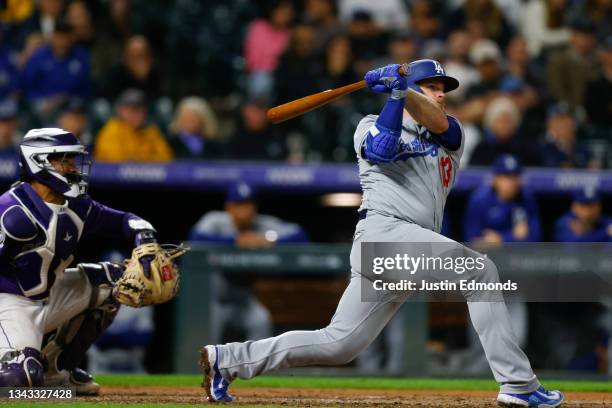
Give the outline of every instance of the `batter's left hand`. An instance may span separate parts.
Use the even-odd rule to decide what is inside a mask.
[[[393,64],[372,70],[367,72],[364,78],[370,88],[376,92],[391,93],[394,91],[405,92],[408,87],[408,82],[406,78],[399,73],[400,64]]]

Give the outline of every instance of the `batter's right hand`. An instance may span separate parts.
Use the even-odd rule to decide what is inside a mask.
[[[406,78],[399,73],[400,64],[392,64],[369,71],[366,73],[364,78],[370,88],[376,92],[391,93],[395,91],[405,92],[408,87],[408,82]]]

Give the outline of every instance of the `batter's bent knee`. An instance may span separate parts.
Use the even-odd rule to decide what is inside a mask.
[[[342,337],[337,338],[324,346],[325,352],[325,364],[330,365],[343,365],[348,363],[355,359],[371,342],[371,339],[362,338],[354,334],[349,334]],[[329,336],[330,328],[323,329]]]
[[[22,350],[16,350],[5,353],[0,360],[0,387],[36,387],[43,386],[44,381],[43,379],[44,367],[42,362],[43,360],[41,354],[38,350],[27,347]]]

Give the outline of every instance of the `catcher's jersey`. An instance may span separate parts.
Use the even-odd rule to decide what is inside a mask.
[[[455,151],[450,151],[439,144],[428,130],[410,118],[404,117],[399,149],[393,161],[388,163],[371,163],[362,157],[361,152],[365,138],[377,119],[378,115],[368,115],[361,120],[354,135],[354,144],[358,159],[361,186],[363,190],[363,197],[360,209],[367,209],[408,221],[437,232],[441,229],[446,199],[455,182],[456,175],[463,149],[464,134],[461,127],[461,146]]]
[[[141,220],[134,215],[108,208],[86,196],[78,198],[68,198],[63,206],[44,202],[28,183],[21,183],[0,196],[0,293],[10,293],[24,296],[34,300],[38,300],[47,298],[56,278],[56,274],[61,272],[73,261],[73,255],[80,240],[86,235],[97,234],[119,237],[132,238],[137,233],[130,226],[130,220]]]

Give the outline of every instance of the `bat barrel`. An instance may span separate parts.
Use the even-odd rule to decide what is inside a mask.
[[[343,96],[368,86],[365,81],[359,81],[352,84],[337,88],[321,92],[298,99],[272,108],[267,111],[267,118],[270,123],[277,124],[287,120],[308,112],[333,101]]]

